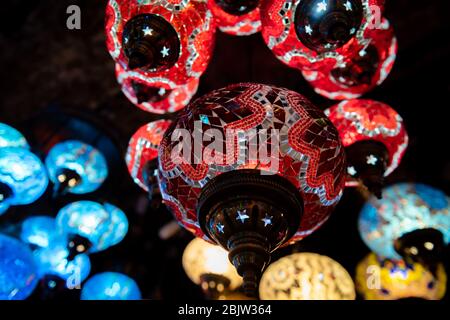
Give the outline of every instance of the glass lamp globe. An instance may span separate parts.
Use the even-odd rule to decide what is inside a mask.
[[[255,83],[238,83],[213,91],[189,104],[165,134],[159,148],[159,185],[163,201],[183,227],[197,236],[218,244],[230,252],[229,258],[244,280],[243,287],[248,295],[257,295],[259,276],[270,261],[270,254],[281,246],[293,243],[302,239],[317,230],[328,218],[341,197],[345,181],[345,154],[336,129],[323,112],[298,93],[286,89]]]
[[[409,298],[418,298],[430,300],[439,300],[445,295],[447,278],[443,264],[439,264],[434,272],[431,271],[424,266],[418,263],[409,264],[400,259],[396,260],[383,258],[378,256],[374,253],[371,253],[358,264],[356,272],[356,287],[358,292],[367,300],[393,300]]]
[[[384,178],[394,171],[399,165],[408,145],[408,135],[402,118],[394,109],[387,104],[372,100],[362,99],[344,101],[327,109],[325,113],[337,128],[342,142],[346,150],[347,166],[348,177],[345,186],[357,186],[362,183],[379,198],[381,198],[381,190],[384,185]]]
[[[328,257],[313,253],[297,253],[282,258],[271,264],[263,274],[259,288],[260,298],[263,300],[355,300],[355,288],[351,277],[348,273],[339,263]]]
[[[191,1],[181,0],[159,1],[136,1],[112,0],[108,2],[106,13],[106,41],[108,50],[114,61],[139,76],[141,80],[148,79],[152,88],[170,90],[176,89],[179,85],[184,85],[192,78],[199,78],[205,70],[212,56],[216,26],[215,20],[207,7],[206,1]]]
[[[141,300],[141,292],[135,281],[131,278],[123,274],[114,272],[102,272],[104,273],[99,273],[89,278],[83,286],[81,292],[81,300]]]
[[[338,60],[331,60],[315,63],[315,70],[302,70],[303,75],[317,93],[329,99],[338,100],[343,100],[354,99],[359,97],[383,83],[392,70],[396,60],[398,48],[398,44],[394,29],[388,19],[382,18],[377,28],[370,28],[365,35],[364,44],[360,43],[345,53],[339,56],[335,56]]]
[[[55,192],[63,193],[68,192],[76,194],[83,194],[92,192],[98,189],[107,177],[108,173],[108,168],[107,163],[102,153],[95,148],[83,142],[75,140],[69,140],[57,144],[50,150],[45,161],[46,166],[49,173],[50,178],[55,185]]]
[[[87,254],[79,254],[70,259],[70,252],[66,245],[62,243],[58,243],[44,248],[40,248],[34,251],[35,260],[38,267],[40,277],[47,275],[55,275],[66,281],[71,279],[72,283],[68,283],[66,284],[76,286],[86,279],[90,272],[91,268],[90,260]]]
[[[27,218],[23,221],[21,231],[20,237],[23,242],[42,248],[46,248],[52,245],[59,243],[63,244],[67,242],[66,236],[58,230],[55,219],[51,217],[47,216],[35,216]]]
[[[80,253],[87,251],[92,252],[100,251],[118,243],[124,238],[128,229],[128,222],[125,214],[119,208],[107,203],[103,205],[99,203],[91,201],[78,201],[67,205],[58,212],[56,219],[59,228],[69,235],[69,243]]]
[[[46,190],[48,183],[48,179],[45,168],[39,158],[25,148],[10,147],[0,148],[0,204],[17,205],[24,205],[29,204],[37,200]]]
[[[7,147],[17,147],[29,149],[29,146],[25,138],[19,131],[12,127],[3,123],[0,123],[0,148]]]
[[[22,300],[27,298],[33,291],[38,283],[37,268],[31,251],[26,245],[15,239],[5,235],[0,234],[0,300]]]
[[[440,260],[444,247],[450,240],[450,199],[441,191],[423,184],[405,183],[399,183],[388,187],[383,190],[383,199],[370,198],[361,210],[359,218],[359,232],[366,245],[376,254],[392,259],[404,258],[409,262],[418,262],[431,266]]]
[[[190,279],[196,284],[201,286],[205,293],[216,294],[215,296],[219,296],[226,291],[235,289],[242,284],[242,277],[238,275],[235,268],[230,262],[228,258],[228,253],[221,247],[207,242],[199,238],[194,238],[187,246],[184,251],[182,259],[183,268]]]

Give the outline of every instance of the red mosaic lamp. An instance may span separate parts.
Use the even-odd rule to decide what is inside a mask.
[[[206,68],[211,56],[214,44],[215,25],[214,20],[204,1],[172,0],[149,1],[127,0],[109,0],[106,12],[106,26],[107,48],[115,62],[127,69],[137,70],[147,78],[153,78],[153,87],[168,89],[174,89],[180,85],[184,85],[192,78],[199,78]]]
[[[324,73],[344,63],[346,58],[366,47],[370,41],[369,34],[373,28],[376,21],[374,14],[381,15],[383,11],[384,0],[298,0],[294,1],[284,0],[267,0],[262,3],[261,8],[262,35],[267,45],[281,61],[294,68],[301,70],[319,71]]]
[[[173,122],[169,120],[156,120],[158,121],[151,122],[138,129],[134,135],[130,139],[125,159],[130,176],[133,178],[134,182],[151,195],[155,186],[157,185],[156,179],[156,172],[158,168],[158,148],[165,132]]]
[[[242,83],[214,91],[190,104],[165,134],[159,149],[159,184],[163,199],[181,225],[199,237],[222,246],[228,251],[230,260],[244,279],[244,290],[250,295],[255,294],[260,274],[270,261],[270,253],[279,247],[300,240],[313,232],[325,222],[340,199],[345,181],[345,154],[336,129],[325,115],[300,94],[284,89],[260,84]],[[176,137],[182,137],[183,144]]]
[[[172,90],[159,87],[153,84],[158,80],[154,78],[148,78],[144,76],[138,71],[125,70],[120,64],[116,64],[116,78],[121,87],[121,89],[125,96],[135,105],[139,108],[145,111],[158,114],[172,113],[177,111],[186,106],[197,91],[199,83],[199,78],[190,78],[186,84],[179,86]]]
[[[311,71],[306,70],[302,72],[305,78],[314,88],[316,92],[330,99],[338,100],[355,99],[379,85],[386,79],[392,69],[396,59],[397,49],[397,41],[393,29],[385,18],[378,28],[374,29],[368,30],[366,38],[370,39],[370,43],[354,54],[345,58],[343,63],[341,63],[329,71]],[[324,70],[324,68],[318,67],[319,70]]]
[[[261,28],[260,11],[259,7],[261,0],[207,0],[208,6],[214,17],[217,25],[220,30],[228,34],[239,36],[244,36],[253,34],[259,32]]]
[[[348,178],[345,186],[357,186],[363,184],[380,199],[384,182],[384,178],[394,171],[399,165],[408,145],[408,136],[402,118],[396,111],[386,104],[371,100],[355,100],[342,101],[342,102],[326,110],[325,113],[333,123],[338,130],[342,143],[346,149]]]

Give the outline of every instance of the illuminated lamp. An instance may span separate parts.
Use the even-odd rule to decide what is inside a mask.
[[[342,143],[346,149],[347,161],[347,171],[348,175],[346,186],[357,186],[362,184],[379,198],[381,198],[381,191],[384,185],[384,178],[393,172],[399,165],[408,145],[408,137],[403,120],[397,112],[386,104],[377,101],[360,99],[344,101],[324,111],[338,130]]]
[[[282,258],[270,265],[262,276],[259,288],[259,292],[261,300],[354,300],[356,296],[353,280],[346,270],[338,263],[332,259],[322,255],[311,253],[297,253]]]
[[[190,78],[199,78],[205,70],[211,57],[214,45],[215,23],[205,1],[194,1],[180,0],[143,2],[135,0],[109,0],[106,11],[106,30],[107,48],[114,61],[129,70],[138,70],[147,78],[154,78],[153,87],[160,89],[172,90],[181,85],[185,85]]]
[[[128,230],[128,221],[126,215],[118,208],[108,203],[102,204],[91,201],[79,201],[68,204],[57,213],[56,221],[59,228],[68,235],[69,239],[70,259],[78,254],[87,252],[91,253],[104,250],[120,242],[125,236]]]
[[[371,253],[358,264],[356,271],[356,287],[359,294],[366,300],[394,300],[412,298],[417,298],[431,300],[439,300],[445,295],[447,278],[444,266],[440,263],[435,274],[419,263],[408,264],[403,259],[395,260],[382,258],[373,253]]]
[[[256,294],[259,276],[270,260],[270,253],[279,247],[300,240],[313,232],[325,222],[340,199],[345,180],[345,160],[344,151],[335,128],[325,115],[300,94],[289,90],[260,84],[242,83],[214,91],[194,101],[181,113],[176,122],[166,132],[159,148],[159,186],[165,204],[169,207],[180,224],[197,236],[220,245],[228,251],[230,260],[244,279],[243,289],[250,295]]]
[[[371,197],[361,210],[359,218],[359,231],[362,238],[369,248],[378,255],[391,259],[403,259],[410,264],[417,262],[422,264],[433,271],[441,260],[445,245],[450,242],[450,204],[449,199],[442,191],[423,184],[411,183],[400,183],[388,187],[383,190],[383,199],[379,200]]]
[[[182,259],[183,268],[188,276],[195,284],[200,285],[208,298],[219,299],[224,296],[227,292],[237,289],[242,283],[242,278],[237,274],[236,270],[228,259],[228,253],[221,247],[207,242],[199,238],[194,238],[187,246],[184,251]]]
[[[141,300],[141,293],[135,281],[131,278],[123,274],[114,272],[103,272],[95,275],[88,279],[84,284],[81,291],[81,300]]]
[[[39,158],[28,150],[24,148],[11,147],[0,148],[0,206],[19,205],[24,205],[32,203],[42,196],[48,185],[48,180],[47,173],[44,166]]]
[[[45,162],[50,178],[55,185],[54,189],[56,194],[63,194],[66,192],[77,194],[83,194],[95,191],[99,188],[107,177],[108,173],[108,168],[107,163],[103,155],[95,148],[85,143],[75,140],[69,140],[58,143],[51,148],[46,158]]]

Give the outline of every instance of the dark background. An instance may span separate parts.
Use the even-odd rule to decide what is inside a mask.
[[[113,62],[105,48],[103,28],[106,1],[44,0],[25,1],[7,0],[0,4],[0,121],[18,127],[32,143],[37,153],[44,154],[37,146],[43,137],[34,127],[41,125],[42,112],[50,107],[54,109],[73,110],[97,121],[112,138],[117,147],[116,159],[122,159],[129,139],[138,127],[152,120],[153,116],[133,106],[122,94],[115,80]],[[394,27],[399,41],[398,59],[387,81],[364,97],[385,102],[395,108],[404,118],[410,138],[410,146],[400,167],[389,177],[388,182],[413,181],[422,182],[440,188],[450,195],[450,163],[448,155],[449,122],[446,115],[450,97],[449,64],[450,54],[449,33],[449,2],[445,0],[424,1],[414,0],[387,0],[386,15]],[[145,195],[129,178],[123,161],[115,159],[113,170],[105,185],[95,194],[84,197],[72,197],[51,201],[48,194],[31,206],[15,208],[0,218],[0,229],[14,230],[14,224],[30,214],[56,214],[59,208],[70,201],[90,198],[107,200],[121,207],[127,214],[130,221],[130,232],[122,243],[106,251],[92,255],[93,268],[91,274],[104,271],[124,272],[137,280],[145,298],[164,299],[202,298],[201,292],[184,274],[181,264],[181,254],[191,236],[183,230],[166,242],[158,238],[158,230],[172,218],[169,213],[150,209]],[[259,34],[248,37],[233,37],[218,32],[213,59],[201,80],[198,96],[231,83],[243,81],[252,81],[283,86],[303,94],[323,109],[335,103],[315,94],[298,72],[287,67],[277,60],[266,46]],[[348,190],[329,221],[318,231],[295,246],[280,250],[273,259],[288,254],[293,250],[310,251],[327,255],[338,261],[353,275],[356,265],[368,252],[357,232],[357,216],[364,200],[355,190]],[[66,25],[66,7],[71,4],[79,4],[82,12],[82,30],[67,30]],[[70,292],[64,297],[77,298],[77,292]],[[31,299],[39,299],[36,293]]]

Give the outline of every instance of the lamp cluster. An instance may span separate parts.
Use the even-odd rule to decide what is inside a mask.
[[[405,298],[440,299],[445,295],[447,277],[443,265],[443,253],[450,240],[450,198],[441,191],[423,184],[408,182],[386,185],[386,180],[400,165],[410,141],[402,115],[386,103],[360,98],[387,79],[396,59],[397,43],[393,28],[384,16],[384,0],[109,0],[106,9],[106,47],[115,64],[115,76],[123,94],[138,108],[153,114],[153,120],[138,129],[130,138],[125,158],[128,171],[134,182],[145,191],[153,202],[162,201],[178,224],[196,238],[184,250],[182,264],[188,277],[201,287],[207,299],[353,300],[359,296],[365,299],[401,299]],[[87,280],[91,267],[90,256],[117,244],[125,238],[129,227],[126,214],[111,203],[80,199],[59,207],[55,216],[32,215],[21,221],[18,234],[0,233],[0,299],[25,299],[44,281],[47,289],[83,285],[80,299],[142,299],[137,282],[123,274],[114,272],[99,273]],[[0,214],[8,214],[12,207],[31,204],[43,196],[51,182],[53,186],[52,197],[81,196],[97,191],[109,176],[108,159],[96,146],[74,139],[55,140],[42,155],[35,154],[23,135],[8,125],[0,123]],[[192,101],[212,57],[217,29],[234,36],[245,36],[260,32],[265,43],[277,59],[300,72],[319,95],[339,102],[322,111],[301,94],[284,88],[259,83],[236,83],[213,91]],[[328,221],[347,188],[357,187],[366,201],[357,219],[360,236],[371,252],[358,265],[354,282],[349,272],[331,257],[309,252],[294,252],[273,262],[274,252],[300,241],[312,234]]]
[[[425,212],[416,200],[410,204],[417,215],[410,224],[399,220],[397,224],[386,218],[375,218],[378,207],[382,215],[390,207],[383,202],[404,203],[397,194],[391,201],[389,187],[385,189],[385,180],[400,164],[408,145],[408,137],[402,117],[390,106],[381,102],[358,98],[383,82],[391,71],[396,57],[397,43],[393,29],[383,16],[384,0],[287,0],[129,1],[110,0],[107,9],[106,35],[108,49],[115,62],[118,81],[129,100],[140,108],[153,113],[161,114],[179,111],[169,119],[156,120],[140,128],[130,140],[126,160],[130,174],[137,184],[152,195],[158,193],[179,224],[198,238],[205,240],[203,246],[191,244],[186,249],[183,265],[189,277],[203,288],[207,297],[218,298],[235,289],[235,274],[231,275],[227,262],[222,262],[221,269],[207,267],[213,256],[210,243],[222,247],[241,278],[243,291],[253,297],[289,299],[355,299],[355,289],[349,276],[341,266],[329,258],[310,253],[302,253],[284,258],[270,265],[271,253],[279,248],[302,240],[324,224],[341,198],[345,187],[365,189],[375,196],[361,213],[361,236],[379,259],[397,259],[393,264],[416,263],[430,272],[439,269],[439,250],[446,241],[449,203],[443,202],[442,216]],[[261,32],[265,42],[279,60],[302,73],[318,94],[341,102],[322,112],[302,95],[283,88],[253,83],[234,84],[214,91],[189,103],[211,58],[216,28],[231,35],[242,36]],[[198,259],[191,258],[195,246]]]
[[[54,291],[58,293],[65,289],[81,288],[81,283],[90,275],[91,265],[89,255],[106,249],[121,242],[128,230],[128,219],[123,211],[110,203],[80,200],[68,204],[59,209],[56,216],[46,215],[33,215],[25,218],[9,232],[7,228],[2,228],[0,235],[0,299],[14,300],[26,298],[36,290],[44,298]],[[76,195],[83,195],[97,191],[108,176],[108,166],[105,158],[101,152],[93,146],[77,140],[66,140],[53,143],[42,162],[38,156],[30,151],[31,147],[21,133],[8,125],[0,123],[0,159],[1,213],[5,215],[14,214],[13,210],[8,210],[10,206],[21,206],[44,200],[49,181],[53,182],[53,190],[50,196],[52,202],[68,193]],[[97,280],[98,275],[90,279],[88,283],[96,283],[93,288],[82,292],[82,298],[100,297],[102,293],[104,298],[135,298],[140,296],[137,286],[130,289],[130,296],[118,290],[114,294],[111,288],[120,285],[125,275],[118,274],[114,277],[110,276],[103,280]]]

